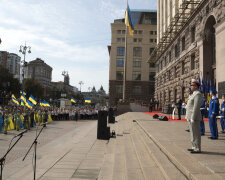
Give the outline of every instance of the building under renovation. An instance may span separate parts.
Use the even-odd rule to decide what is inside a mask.
[[[156,62],[155,91],[155,99],[158,100],[161,107],[166,110],[168,106],[180,99],[187,100],[188,94],[187,89],[192,78],[211,79],[212,84],[216,84],[217,91],[219,92],[219,98],[221,97],[221,93],[225,91],[225,42],[225,0],[219,0],[158,0],[157,35],[157,46],[149,58],[149,63]]]

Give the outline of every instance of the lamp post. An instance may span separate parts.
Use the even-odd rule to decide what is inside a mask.
[[[26,58],[26,54],[29,53],[30,55],[31,51],[31,47],[26,45],[26,41],[25,44],[25,46],[21,45],[20,48],[19,52],[23,54],[24,56],[24,58],[21,63],[22,63],[22,69],[23,67],[22,72],[22,87],[24,90],[24,70],[27,65]]]
[[[83,81],[81,81],[79,82],[80,86],[80,94],[81,92],[81,86],[84,84]]]

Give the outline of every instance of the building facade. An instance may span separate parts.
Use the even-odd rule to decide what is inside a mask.
[[[19,81],[20,79],[20,69],[21,57],[16,54],[7,52],[8,51],[0,51],[0,65],[5,68],[9,70],[9,72],[13,74],[15,79],[16,77]]]
[[[35,59],[37,60],[30,61],[27,65],[27,76],[26,74],[25,78],[29,78],[37,80],[44,88],[51,88],[52,86],[51,82],[52,76],[52,67],[51,67],[45,63],[42,59],[38,58]]]
[[[156,11],[141,11],[131,10],[132,17],[134,26],[134,36],[127,35],[127,46],[126,81],[126,85],[125,100],[130,102],[135,101],[149,101],[154,95],[154,85],[155,67],[154,63],[147,64],[147,60],[149,56],[153,51],[157,41],[157,25],[157,15]],[[109,79],[109,105],[115,105],[122,98],[123,94],[123,81],[125,49],[125,40],[126,28],[124,23],[124,19],[116,19],[111,25],[111,44],[108,48],[110,56]]]
[[[158,0],[158,35],[157,46],[149,59],[150,63],[155,62],[156,64],[155,99],[159,100],[160,107],[165,108],[174,103],[180,98],[185,101],[188,97],[187,89],[192,78],[198,79],[199,76],[202,80],[210,80],[212,84],[215,84],[220,98],[222,92],[225,92],[225,63],[224,59],[225,55],[225,0],[199,0],[187,1],[181,0],[177,1],[167,0]]]

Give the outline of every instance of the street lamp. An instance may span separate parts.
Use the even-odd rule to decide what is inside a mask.
[[[84,84],[83,81],[81,81],[79,82],[80,86],[80,94],[81,92],[81,86]]]
[[[26,42],[25,41],[25,46],[21,45],[20,48],[19,52],[23,54],[24,56],[24,58],[21,63],[22,63],[23,70],[22,71],[22,87],[24,90],[24,69],[27,65],[27,62],[25,61],[26,55],[28,52],[30,55],[31,51],[31,47],[30,46],[26,46]]]

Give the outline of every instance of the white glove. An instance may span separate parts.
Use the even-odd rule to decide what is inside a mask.
[[[195,121],[192,119],[189,121],[192,123]]]

